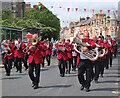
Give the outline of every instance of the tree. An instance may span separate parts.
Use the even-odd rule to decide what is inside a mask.
[[[56,15],[52,14],[51,10],[50,12],[45,6],[44,9],[42,4],[39,5],[41,6],[39,10],[38,5],[37,8],[29,10],[28,12],[27,10],[25,15],[27,19],[31,19],[29,18],[33,19],[37,19],[39,23],[41,23],[45,25],[47,27],[51,27],[56,29],[56,31],[52,32],[53,33],[54,33],[52,37],[50,38],[54,37],[52,38],[57,39],[59,38],[60,26],[60,21],[57,17]],[[47,33],[50,33],[51,36],[51,32],[49,30]],[[50,34],[46,34],[48,35]]]

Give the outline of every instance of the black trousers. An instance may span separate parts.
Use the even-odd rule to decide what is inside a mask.
[[[110,52],[109,63],[110,61],[110,67],[112,67],[112,62],[113,54],[114,53]]]
[[[33,59],[32,63],[29,64],[29,66],[28,73],[30,78],[33,83],[37,85],[39,83],[40,75],[40,64],[35,64],[34,60]],[[35,70],[35,76],[34,73],[34,68]]]
[[[111,56],[107,55],[106,56],[106,69],[109,69],[109,57]]]
[[[42,56],[43,64],[42,62],[42,67],[44,67],[45,57],[46,56]]]
[[[78,67],[78,79],[80,84],[86,88],[89,88],[90,87],[92,72],[92,65],[90,60],[80,60]],[[86,76],[86,80],[85,81],[84,75],[84,74],[86,71],[86,75],[85,76]]]
[[[22,58],[18,58],[18,65],[20,73],[22,72],[22,63],[23,59]]]
[[[70,66],[66,65],[66,69],[68,69],[69,74],[71,70],[71,64],[73,67],[73,58],[68,58],[69,65]]]
[[[6,73],[6,75],[10,75],[10,73],[12,65],[12,59],[8,59],[7,56],[4,60],[4,65]]]
[[[77,56],[73,56],[73,64],[72,68],[75,70],[76,70],[77,58]]]
[[[102,68],[102,64],[101,61],[95,61],[94,65],[95,63],[95,68],[94,79],[96,82],[99,78],[99,75]]]
[[[65,74],[65,67],[67,64],[67,60],[63,60],[63,58],[62,58],[58,61],[58,65],[60,73],[60,74],[64,76]]]
[[[48,63],[48,66],[50,66],[50,61],[51,55],[46,55],[46,59]]]
[[[28,69],[27,61],[28,57],[28,54],[26,54],[25,56],[24,54],[23,60],[25,69]]]
[[[19,70],[18,63],[18,58],[16,57],[14,57],[14,66],[16,67],[17,71]]]
[[[102,76],[104,73],[104,69],[106,65],[106,61],[108,61],[106,59],[102,59],[101,62],[101,71],[100,72]]]

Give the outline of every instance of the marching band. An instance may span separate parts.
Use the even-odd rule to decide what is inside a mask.
[[[109,67],[112,67],[112,63],[113,55],[115,50],[114,48],[116,45],[114,39],[113,41],[110,35],[109,35],[105,38],[101,36],[98,37],[94,35],[92,39],[89,38],[89,34],[90,33],[86,32],[83,34],[83,38],[81,38],[78,34],[73,40],[73,42],[70,42],[70,38],[65,41],[65,39],[61,38],[59,42],[56,45],[56,52],[58,53],[57,57],[60,76],[64,78],[65,74],[70,74],[72,70],[73,71],[77,71],[75,70],[78,69],[78,80],[81,85],[81,89],[82,91],[85,87],[86,92],[89,92],[90,90],[91,81],[94,80],[96,84],[97,82],[98,84],[99,76],[103,77],[104,73],[104,68],[109,69]],[[37,89],[39,85],[40,77],[40,70],[42,66],[42,69],[45,65],[44,63],[46,58],[48,68],[50,65],[51,67],[51,60],[53,45],[48,39],[41,41],[41,39],[39,39],[37,34],[34,34],[32,39],[28,39],[28,43],[27,44],[23,43],[21,39],[19,37],[17,41],[14,41],[8,40],[1,43],[3,45],[2,56],[2,60],[6,72],[6,76],[10,76],[10,72],[14,63],[14,67],[16,67],[16,72],[18,72],[22,73],[22,61],[26,71],[28,68],[28,74],[32,82],[32,88]],[[34,72],[35,70],[35,74],[34,76]]]

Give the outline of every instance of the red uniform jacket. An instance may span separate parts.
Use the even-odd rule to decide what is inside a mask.
[[[29,51],[30,51],[28,62],[29,64],[32,63],[33,59],[34,59],[35,64],[42,64],[42,55],[40,55],[40,50],[41,52],[42,48],[39,44],[39,46],[36,46],[35,52],[32,47]],[[30,44],[29,48],[31,46]],[[27,51],[29,49],[28,47]]]
[[[14,57],[23,58],[24,52],[23,54],[23,49],[25,49],[25,47],[26,47],[24,43],[20,43],[22,44],[20,45],[21,49],[17,50],[17,48],[15,48],[14,55]]]
[[[68,43],[66,43],[67,53],[68,58],[73,58],[72,53],[72,52],[74,49],[73,50],[73,45]]]
[[[90,44],[92,49],[94,49],[96,46],[94,42],[95,41],[89,40],[89,44]],[[77,53],[77,65],[75,66],[78,66],[80,59],[80,55],[81,54]]]
[[[58,47],[67,47],[61,43],[59,43],[57,47],[57,52],[59,53],[57,58],[58,60],[62,58],[64,59],[62,60],[68,60],[67,52],[64,52],[64,53],[58,49],[60,48]]]
[[[10,56],[6,54],[5,53],[4,58],[8,57],[8,59],[13,59],[14,55],[14,49],[15,45],[13,44],[11,44],[9,48],[12,49],[10,51],[12,54]]]
[[[115,44],[114,40],[111,40],[111,43],[110,50],[113,54],[114,52],[114,48]],[[110,45],[110,44],[109,43],[109,45]]]
[[[53,45],[50,43],[50,44],[45,46],[47,46],[46,53],[46,55],[51,55],[52,53],[52,49]],[[49,49],[48,50],[48,48],[49,48]]]
[[[108,50],[108,47],[106,43],[103,43],[103,46],[105,50]],[[108,54],[105,54],[102,58],[102,59],[106,59],[106,55]]]
[[[46,56],[46,51],[47,47],[42,41],[41,43],[42,49],[41,53],[43,57]]]

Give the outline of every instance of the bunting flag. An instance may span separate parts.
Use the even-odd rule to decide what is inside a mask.
[[[34,8],[38,7],[36,6],[38,5],[33,5]]]
[[[102,10],[100,10],[100,13],[102,13]]]
[[[84,8],[85,13],[86,12],[86,8]]]
[[[29,7],[28,3],[26,6]]]
[[[53,6],[50,7],[53,8]]]
[[[110,10],[108,10],[108,15],[110,12]]]
[[[45,8],[45,6],[42,6],[42,8]]]
[[[78,9],[79,8],[75,8],[76,12]]]
[[[74,9],[75,8],[72,8],[72,12]]]
[[[69,13],[70,8],[67,8],[67,9]]]
[[[118,10],[116,10],[116,15],[118,12]]]
[[[92,9],[93,14],[94,13],[94,9]]]

